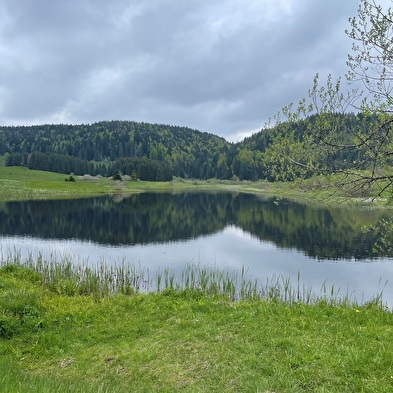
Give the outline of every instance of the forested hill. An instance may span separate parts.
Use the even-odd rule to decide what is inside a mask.
[[[291,180],[300,176],[311,176],[313,172],[295,165],[295,161],[310,163],[318,172],[345,168],[354,161],[354,151],[339,149],[337,151],[321,149],[320,135],[314,133],[322,128],[323,134],[350,146],[362,133],[367,137],[369,127],[377,119],[354,114],[342,115],[332,115],[328,122],[315,116],[294,122],[281,123],[275,127],[262,130],[239,143],[233,144],[218,136],[183,127],[126,121],[105,121],[87,125],[52,125],[9,127],[0,127],[0,155],[7,155],[6,165],[22,165],[34,169],[40,169],[54,172],[111,176],[116,168],[124,174],[136,176],[141,180],[166,181],[175,176],[186,178],[205,179],[209,178],[251,180],[265,179],[272,180]],[[356,158],[357,163],[361,163],[361,169],[367,169],[367,164],[360,151]]]
[[[221,161],[226,157],[231,144],[216,135],[201,132],[184,127],[125,121],[104,121],[92,124],[82,125],[48,125],[32,126],[0,127],[0,155],[9,154],[50,153],[78,158],[80,160],[97,163],[112,161],[123,158],[145,158],[163,163],[169,166],[175,176],[195,178],[227,177],[228,173],[216,173],[217,162],[222,153]],[[18,157],[13,161],[18,161]]]

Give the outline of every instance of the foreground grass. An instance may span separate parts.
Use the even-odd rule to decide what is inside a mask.
[[[55,268],[27,267],[17,263],[0,267],[0,392],[265,392],[391,392],[393,387],[393,315],[375,302],[359,306],[320,299],[308,305],[303,302],[278,300],[273,292],[264,297],[248,296],[236,301],[224,294],[198,287],[176,288],[168,284],[159,292],[144,294],[137,291],[116,289],[110,293],[96,290],[102,286],[97,281],[86,287],[87,276],[80,275],[78,291],[71,269],[59,273]]]

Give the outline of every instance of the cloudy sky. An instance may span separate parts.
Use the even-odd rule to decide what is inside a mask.
[[[345,75],[347,54],[352,44],[345,34],[349,17],[356,15],[359,0],[85,0],[0,0],[0,125],[22,125],[52,123],[91,123],[102,120],[129,120],[185,126],[222,136],[230,141],[236,141],[262,128],[267,119],[274,116],[281,107],[306,95],[315,73]]]

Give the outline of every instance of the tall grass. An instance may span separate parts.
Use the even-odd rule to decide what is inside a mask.
[[[297,276],[297,280],[294,284],[290,278],[280,275],[268,277],[265,282],[255,278],[249,278],[247,269],[243,267],[240,271],[215,268],[204,266],[200,264],[187,264],[180,275],[176,274],[171,268],[165,268],[153,274],[146,268],[128,263],[124,260],[117,264],[108,264],[102,260],[98,262],[93,266],[88,262],[68,255],[62,256],[52,254],[47,260],[40,254],[34,258],[31,254],[23,260],[20,255],[20,251],[15,250],[0,254],[0,266],[17,266],[24,267],[35,273],[44,286],[59,294],[68,296],[81,295],[91,295],[98,298],[107,297],[117,294],[131,295],[137,293],[174,291],[179,292],[186,291],[194,293],[212,296],[223,296],[231,300],[262,299],[290,304],[296,303],[313,304],[323,301],[330,304],[359,305],[358,300],[351,294],[343,293],[333,285],[329,287],[325,282],[319,290],[315,290],[311,287],[301,283],[300,271]],[[366,302],[382,306],[382,291]]]
[[[36,257],[30,255],[22,261],[20,253],[14,250],[5,257],[2,255],[0,266],[8,266],[13,265],[25,267],[37,273],[45,286],[59,294],[71,296],[76,295],[94,295],[98,297],[104,297],[119,293],[126,294],[131,294],[140,291],[146,291],[151,287],[148,269],[137,267],[131,264],[122,263],[108,265],[103,261],[97,262],[94,267],[86,261],[81,260],[70,255],[60,257],[53,253],[47,260],[40,254]]]

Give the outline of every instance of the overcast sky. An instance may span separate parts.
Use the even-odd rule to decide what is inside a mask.
[[[285,105],[306,96],[316,72],[324,76],[330,72],[336,77],[346,73],[346,59],[352,44],[345,34],[349,18],[357,14],[358,0],[38,0],[0,0],[0,125],[24,125],[50,123],[91,123],[102,120],[129,120],[185,126],[219,135],[230,141],[236,141],[258,130]]]

